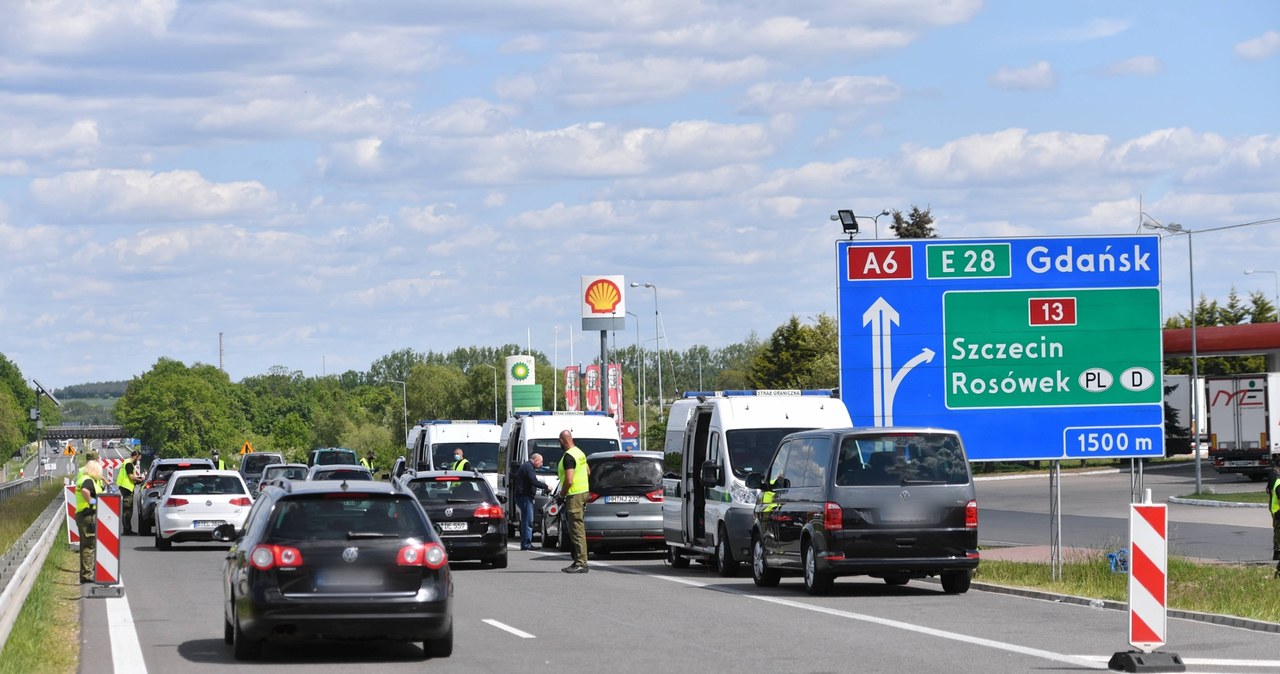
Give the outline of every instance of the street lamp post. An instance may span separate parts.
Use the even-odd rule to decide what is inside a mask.
[[[642,403],[642,373],[641,362],[642,364],[639,322],[639,318],[637,314],[627,311],[626,314],[635,318],[636,344],[636,352],[635,371],[637,378],[636,384],[637,410],[638,423],[641,436],[643,438],[643,427],[644,417]]]
[[[655,338],[656,342],[658,379],[657,383],[658,387],[659,419],[663,411],[663,401],[662,397],[663,393],[661,357],[661,344],[659,333],[660,315],[658,306],[658,289],[656,285],[651,283],[639,283],[631,282],[630,287],[644,287],[653,289],[655,308]]]
[[[838,210],[836,214],[830,215],[830,221],[840,221],[845,233],[849,234],[851,239],[858,231],[856,220],[859,218],[873,220],[875,238],[878,239],[878,218],[882,216],[891,214],[888,209],[882,209],[882,212],[874,216],[856,216],[852,210]]]
[[[1189,386],[1191,419],[1190,428],[1195,467],[1195,491],[1198,495],[1202,490],[1202,478],[1200,449],[1199,416],[1197,391],[1199,387],[1197,342],[1196,333],[1197,317],[1196,312],[1197,306],[1194,283],[1193,231],[1175,223],[1164,225],[1147,216],[1150,221],[1143,223],[1143,227],[1150,229],[1159,229],[1167,232],[1171,235],[1184,234],[1188,237],[1189,280],[1191,299],[1190,317],[1191,337],[1191,359],[1192,369],[1191,386]]]
[[[495,423],[499,423],[498,414],[498,383],[497,378],[498,368],[494,365],[483,363],[479,363],[478,365],[491,368],[494,372],[493,387],[494,413],[494,419]]]
[[[391,383],[397,383],[401,385],[402,389],[402,409],[404,421],[404,436],[407,443],[408,437],[407,408],[407,387],[405,382],[396,380],[385,380]]]
[[[1275,285],[1275,309],[1277,313],[1277,322],[1280,322],[1280,272],[1272,270],[1261,270],[1247,269],[1243,271],[1247,275],[1256,274],[1260,273],[1273,275],[1273,281]]]

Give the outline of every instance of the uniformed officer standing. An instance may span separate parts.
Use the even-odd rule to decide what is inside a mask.
[[[102,475],[102,467],[95,452],[88,452],[86,464],[76,475],[76,521],[80,537],[80,583],[93,583],[95,572],[96,512],[98,495],[104,492],[106,485]]]
[[[220,470],[227,470],[226,462],[220,458],[219,453],[217,449],[212,449],[212,459],[215,469]]]
[[[566,531],[559,532],[561,536],[569,536],[572,543],[573,564],[561,570],[567,573],[588,573],[588,557],[584,518],[586,502],[589,491],[589,470],[585,455],[575,444],[570,430],[563,430],[559,437],[560,444],[565,450],[557,469],[559,481],[559,494],[564,500]]]
[[[470,470],[470,462],[464,457],[464,453],[461,447],[459,447],[454,449],[454,460],[449,470],[460,471],[465,471]]]
[[[134,449],[129,458],[119,469],[116,473],[116,485],[121,495],[122,535],[134,535],[132,526],[133,494],[136,488],[136,483],[143,479],[140,469],[140,451]]]
[[[1273,466],[1268,477],[1267,491],[1270,495],[1269,502],[1269,509],[1272,517],[1273,535],[1273,559],[1278,561],[1274,576],[1280,579],[1280,455],[1272,455]]]

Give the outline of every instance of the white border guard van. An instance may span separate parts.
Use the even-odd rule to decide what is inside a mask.
[[[491,420],[423,420],[414,426],[409,436],[412,440],[409,444],[410,454],[409,465],[418,471],[447,470],[452,463],[454,448],[461,447],[473,470],[481,473],[492,486],[496,485],[501,427]]]

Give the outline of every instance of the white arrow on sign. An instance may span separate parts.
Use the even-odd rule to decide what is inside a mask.
[[[907,373],[922,363],[931,362],[935,354],[931,349],[925,348],[918,354],[905,363],[896,373],[892,372],[892,352],[891,325],[896,324],[900,325],[900,315],[883,297],[879,297],[863,315],[863,325],[872,324],[873,413],[875,426],[882,427],[893,426],[893,404],[897,388]]]

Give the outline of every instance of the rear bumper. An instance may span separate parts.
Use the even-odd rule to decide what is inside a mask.
[[[419,641],[442,637],[452,626],[451,598],[435,601],[419,601],[415,598],[389,598],[374,600],[364,598],[336,599],[310,597],[295,599],[274,593],[274,597],[251,600],[241,597],[237,603],[237,611],[242,631],[251,640],[315,637],[341,639],[383,639],[399,641]]]
[[[979,560],[976,529],[958,528],[939,529],[864,530],[858,529],[840,531],[834,538],[819,542],[817,561],[818,570],[843,575],[872,575],[891,574],[930,575],[942,572],[972,570],[978,568]]]
[[[592,546],[605,547],[651,547],[656,549],[665,548],[665,539],[663,531],[663,522],[661,516],[628,517],[604,516],[593,517],[589,515],[584,518],[587,543]]]
[[[441,535],[441,540],[445,547],[450,560],[459,560],[491,559],[507,551],[507,539],[504,530],[493,534],[473,535],[457,535],[453,536]]]

